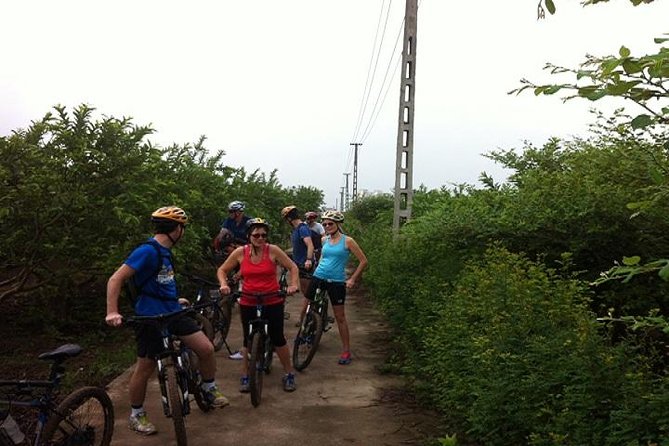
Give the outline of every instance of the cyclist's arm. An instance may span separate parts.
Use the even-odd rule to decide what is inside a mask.
[[[107,285],[107,306],[106,323],[112,326],[117,326],[121,324],[122,320],[118,306],[120,294],[124,283],[128,280],[135,274],[135,270],[126,264],[124,264],[117,269],[109,279]]]
[[[346,247],[355,255],[359,262],[357,268],[347,281],[347,286],[351,287],[354,285],[361,275],[368,263],[367,257],[357,243],[353,238],[346,236]]]
[[[238,247],[230,254],[222,265],[218,268],[217,272],[217,276],[220,286],[220,292],[223,294],[230,294],[230,288],[228,284],[228,275],[238,266],[239,266],[243,257],[243,247]]]
[[[307,248],[307,256],[305,261],[305,265],[304,265],[306,269],[311,270],[314,264],[314,247],[313,242],[310,235],[302,239],[304,242]],[[309,265],[307,265],[307,262],[309,262]]]
[[[297,266],[288,256],[282,249],[275,245],[270,245],[270,256],[272,256],[275,262],[289,271],[291,284],[288,286],[287,293],[290,294],[297,292],[299,289],[299,271]]]

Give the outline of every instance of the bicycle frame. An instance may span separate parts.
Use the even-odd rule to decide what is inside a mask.
[[[228,297],[221,296],[218,290],[219,286],[218,283],[196,275],[186,274],[187,278],[194,283],[198,284],[195,302],[195,307],[206,307],[209,302],[209,308],[200,310],[199,313],[211,323],[211,327],[213,331],[211,335],[207,333],[215,347],[215,351],[219,351],[224,344],[229,354],[233,354],[226,340],[229,329],[230,329],[232,308],[236,300],[233,293]],[[205,295],[205,289],[207,286],[212,288],[209,292],[209,296]],[[228,281],[233,287],[238,284],[232,280]]]
[[[52,351],[39,355],[38,359],[53,361],[50,368],[48,380],[0,380],[0,387],[7,390],[2,393],[7,396],[0,399],[0,405],[8,407],[7,413],[10,417],[12,407],[21,407],[36,411],[35,425],[30,427],[29,432],[20,432],[31,440],[30,445],[39,446],[44,442],[51,442],[55,435],[62,435],[62,431],[55,432],[58,427],[66,425],[73,428],[66,433],[66,437],[60,439],[58,444],[72,444],[77,441],[91,441],[95,436],[105,444],[109,444],[113,431],[113,407],[108,395],[102,389],[91,387],[80,387],[72,391],[61,402],[59,396],[59,390],[62,379],[65,374],[65,369],[62,364],[68,359],[79,355],[83,350],[78,344],[65,344]],[[104,426],[101,432],[90,430],[90,425],[80,426],[68,417],[84,403],[93,400],[97,401],[102,406]],[[13,444],[11,437],[3,434],[0,443],[4,444],[8,441]]]
[[[0,387],[4,387],[15,386],[16,390],[17,396],[21,396],[30,395],[31,399],[28,401],[19,401],[12,399],[0,399],[0,405],[8,405],[10,409],[13,407],[20,407],[38,410],[37,423],[32,436],[32,440],[31,444],[39,445],[44,427],[48,419],[55,411],[56,402],[54,394],[59,385],[60,377],[55,381],[43,381],[37,380],[15,381],[0,380]],[[38,389],[45,389],[44,394],[38,397],[34,397],[34,392]],[[25,437],[31,437],[31,433],[24,432]]]
[[[262,391],[262,375],[270,373],[274,349],[269,336],[268,327],[269,321],[263,317],[264,302],[264,298],[271,296],[278,295],[283,297],[286,294],[280,290],[276,292],[264,293],[247,293],[241,292],[238,294],[248,296],[256,299],[255,311],[256,315],[255,319],[249,321],[248,336],[250,353],[249,375],[251,387],[251,401],[253,406],[257,407],[260,403]]]

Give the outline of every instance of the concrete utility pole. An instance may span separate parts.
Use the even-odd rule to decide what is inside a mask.
[[[397,233],[401,225],[411,218],[411,214],[413,194],[412,180],[413,172],[413,145],[415,81],[416,52],[417,44],[417,0],[406,0],[403,53],[402,58],[401,83],[397,142],[396,149],[396,167],[394,197],[393,229]]]
[[[340,205],[340,209],[343,213],[344,209],[344,189],[343,185],[340,189],[341,196]]]
[[[353,181],[353,201],[354,203],[357,199],[357,185],[358,151],[358,147],[362,145],[362,143],[350,143],[350,145],[355,146],[354,153],[354,158]]]
[[[342,206],[342,211],[347,211],[350,207],[349,185],[349,177],[350,173],[345,173],[343,174],[346,178],[345,185],[345,201]]]

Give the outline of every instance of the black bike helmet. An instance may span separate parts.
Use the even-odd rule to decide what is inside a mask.
[[[268,231],[270,230],[270,226],[269,224],[265,219],[261,218],[252,218],[247,221],[246,226],[246,231],[247,237],[248,237],[253,229],[258,226],[263,227]]]

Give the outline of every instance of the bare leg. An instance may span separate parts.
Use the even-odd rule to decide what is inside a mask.
[[[209,381],[215,378],[216,370],[216,364],[214,356],[214,350],[213,345],[211,342],[202,331],[198,331],[198,332],[185,336],[180,337],[184,343],[197,354],[200,364],[200,370],[203,380]]]
[[[338,327],[339,332],[342,344],[342,348],[344,352],[350,351],[350,345],[349,330],[345,313],[345,305],[336,305],[332,307]]]
[[[275,347],[275,350],[283,367],[285,373],[295,373],[295,372],[292,366],[292,361],[291,363],[289,348],[287,344],[280,347]]]
[[[156,367],[156,363],[154,360],[147,358],[139,358],[138,356],[135,367],[129,383],[129,393],[131,405],[137,407],[142,406],[146,395],[147,385],[148,380],[154,372]]]

